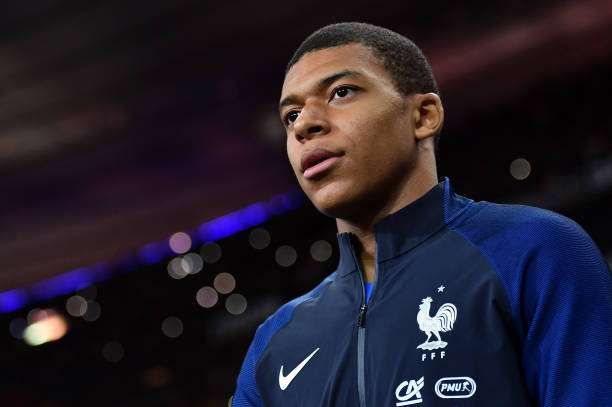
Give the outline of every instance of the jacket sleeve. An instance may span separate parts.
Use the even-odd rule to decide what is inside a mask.
[[[262,337],[262,327],[260,326],[257,330],[254,338],[248,350],[237,379],[237,386],[232,401],[232,407],[263,407],[263,402],[256,383],[256,366],[264,347],[264,341]]]
[[[523,344],[523,363],[527,384],[538,405],[544,407],[560,407],[569,406],[597,407],[612,406],[612,388],[609,382],[612,376],[612,279],[609,268],[598,248],[580,226],[565,217],[559,217],[538,225],[533,232],[538,238],[527,259],[524,270],[522,308],[525,337]]]

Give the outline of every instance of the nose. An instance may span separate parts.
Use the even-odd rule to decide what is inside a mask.
[[[294,123],[293,128],[295,137],[299,142],[303,142],[317,136],[325,134],[329,132],[329,124],[322,111],[314,106],[308,107],[304,106],[302,109],[298,117]]]

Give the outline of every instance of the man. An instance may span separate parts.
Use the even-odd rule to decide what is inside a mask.
[[[363,23],[342,23],[321,28],[302,43],[288,64],[280,102],[280,116],[286,128],[288,158],[302,189],[321,212],[337,219],[340,260],[336,271],[308,293],[282,306],[258,328],[239,375],[232,406],[514,406],[612,406],[609,382],[612,377],[612,279],[607,265],[591,239],[575,222],[552,212],[525,206],[477,202],[454,193],[447,177],[438,183],[435,158],[436,140],[443,124],[444,113],[437,86],[425,57],[411,41],[389,30]]]

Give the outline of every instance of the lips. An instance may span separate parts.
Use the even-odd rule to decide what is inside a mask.
[[[319,148],[311,151],[303,155],[301,162],[302,171],[304,174],[305,178],[311,178],[321,173],[331,167],[341,154],[324,149]]]

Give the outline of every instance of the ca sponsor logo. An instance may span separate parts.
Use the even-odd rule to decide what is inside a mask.
[[[404,381],[397,386],[395,393],[397,399],[396,406],[404,406],[422,403],[423,401],[420,391],[424,385],[424,377],[419,378],[421,379],[416,380]]]
[[[438,397],[447,399],[450,398],[471,398],[475,393],[477,388],[476,383],[472,378],[464,376],[462,377],[445,377],[438,380],[435,385],[435,392]]]

